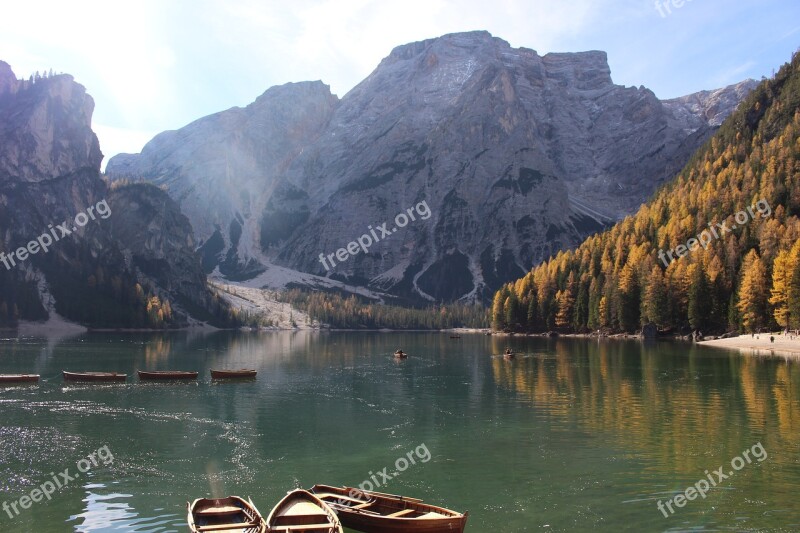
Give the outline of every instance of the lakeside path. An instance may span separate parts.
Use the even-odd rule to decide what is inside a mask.
[[[752,337],[748,334],[730,338],[705,341],[698,343],[707,346],[734,349],[738,349],[743,352],[758,355],[783,355],[800,356],[800,336],[794,335],[786,335],[775,333],[761,333]],[[770,336],[774,336],[774,342],[770,342]]]

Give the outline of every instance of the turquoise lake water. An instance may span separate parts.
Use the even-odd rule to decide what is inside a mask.
[[[0,373],[41,373],[40,385],[0,387],[0,502],[14,503],[65,469],[80,474],[46,500],[14,513],[0,512],[1,532],[186,532],[186,501],[208,495],[249,495],[265,516],[288,490],[320,483],[349,486],[382,480],[376,490],[410,496],[470,514],[467,532],[568,531],[800,531],[800,362],[754,357],[682,343],[610,340],[502,338],[473,334],[454,341],[445,333],[311,332],[243,333],[239,332],[164,334],[88,334],[60,340],[7,338],[0,340]],[[658,507],[720,468],[727,477],[718,486],[664,516]],[[123,371],[130,374],[127,384],[64,384],[60,371]],[[200,370],[200,381],[188,384],[138,383],[135,370]],[[212,383],[209,369],[253,367],[260,371],[255,382]],[[114,457],[79,473],[79,461],[98,449]],[[497,357],[508,345],[520,354],[513,361]],[[399,347],[411,355],[399,362],[391,355]]]

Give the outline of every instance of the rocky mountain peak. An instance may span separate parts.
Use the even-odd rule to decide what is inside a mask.
[[[313,98],[318,97],[338,99],[330,91],[330,86],[319,80],[314,81],[292,82],[268,88],[264,93],[257,97],[254,103],[256,105],[280,99]]]
[[[13,269],[0,268],[0,325],[13,324],[17,319],[42,320],[53,310],[76,322],[103,327],[185,325],[188,319],[182,304],[208,318],[209,312],[226,311],[213,301],[195,248],[189,223],[173,200],[160,188],[143,184],[117,184],[110,189],[100,175],[101,154],[98,141],[90,126],[95,102],[70,75],[47,75],[17,82],[7,64],[0,61],[0,161],[0,250],[6,254],[25,246],[45,229],[82,213],[87,216],[104,202],[109,216],[91,217],[92,221],[80,229],[64,222],[67,233],[48,249],[15,264]],[[174,303],[174,313],[151,313],[155,301]],[[9,316],[5,309],[17,309]]]
[[[0,61],[0,94],[1,94],[15,90],[17,83],[17,79],[9,64],[1,60]]]
[[[261,233],[259,221],[279,177],[303,149],[315,140],[326,127],[341,103],[330,91],[330,87],[319,81],[286,84],[270,88],[244,109],[236,107],[200,119],[177,131],[163,132],[151,140],[139,154],[120,154],[110,160],[106,170],[113,177],[144,178],[166,187],[181,206],[186,206],[207,265],[220,263],[220,270],[225,274],[243,270],[251,274],[262,269],[253,258],[260,254],[257,243]]]
[[[514,69],[518,68],[536,76],[551,78],[578,89],[590,90],[613,84],[606,52],[600,51],[591,51],[572,53],[550,53],[540,57],[535,50],[522,47],[513,49],[507,41],[493,36],[488,31],[474,31],[472,32],[456,33],[399,46],[395,48],[380,64],[374,74],[392,67],[397,69],[399,63],[406,70],[422,73],[432,73],[438,68],[449,67],[455,64],[478,66],[492,65]]]
[[[97,138],[91,128],[91,121],[95,103],[83,86],[75,82],[72,76],[63,74],[34,81],[9,82],[13,77],[13,73],[4,62],[0,69],[0,94],[0,136],[8,142],[0,153],[0,184],[12,180],[32,183],[54,179],[79,169],[98,169],[102,158]]]
[[[496,48],[511,48],[505,40],[493,37],[488,31],[475,31],[449,34],[443,36],[397,46],[392,51],[381,63],[382,66],[400,61],[410,60],[431,51],[435,52],[448,50],[452,53],[463,55],[474,55],[479,49]]]
[[[569,86],[581,90],[593,90],[613,86],[610,69],[606,52],[602,51],[586,51],[574,53],[549,53],[542,58],[548,77],[559,81],[565,86]]]
[[[662,183],[672,177],[713,131],[717,115],[726,117],[746,90],[726,89],[664,103],[649,89],[614,85],[605,52],[551,53],[541,56],[532,49],[516,48],[484,31],[446,35],[397,47],[361,82],[338,101],[320,81],[269,89],[254,104],[203,118],[174,133],[158,135],[139,155],[114,157],[106,167],[110,177],[145,176],[169,185],[169,192],[188,216],[201,247],[207,271],[259,285],[270,285],[275,266],[416,300],[441,301],[484,298],[504,281],[518,277],[533,265],[632,212]],[[320,253],[336,251],[367,230],[424,201],[431,211],[430,220],[415,223],[332,270],[319,262]]]
[[[697,127],[702,123],[715,127],[719,127],[734,107],[751,91],[757,86],[758,82],[752,79],[747,79],[739,83],[715,90],[706,90],[681,97],[664,101],[664,105],[684,121]]]

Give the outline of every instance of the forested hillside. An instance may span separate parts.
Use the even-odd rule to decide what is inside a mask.
[[[279,300],[289,303],[307,313],[311,318],[336,329],[379,329],[384,328],[401,330],[467,328],[488,328],[488,316],[484,306],[458,303],[435,305],[422,308],[404,307],[379,303],[354,296],[318,291],[311,292],[298,289],[293,289],[279,295]]]
[[[650,322],[662,329],[713,331],[736,329],[753,332],[765,327],[800,328],[800,96],[800,52],[771,79],[762,82],[703,148],[699,149],[676,179],[663,187],[647,204],[606,232],[588,238],[577,249],[560,253],[537,267],[522,278],[501,288],[495,295],[492,310],[493,328],[521,331],[567,330],[581,332],[600,329],[631,332]]]

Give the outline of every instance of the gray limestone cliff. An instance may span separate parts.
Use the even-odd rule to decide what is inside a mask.
[[[165,186],[192,223],[208,273],[216,269],[230,279],[249,279],[275,264],[416,300],[486,299],[501,283],[517,278],[531,266],[633,212],[661,184],[671,179],[753,86],[753,82],[661,102],[650,89],[614,85],[605,52],[537,54],[533,49],[515,48],[483,31],[448,35],[395,48],[368,77],[339,100],[320,82],[274,86],[247,108],[233,108],[156,137],[138,154],[112,157],[106,171],[112,179],[140,177]],[[396,215],[423,202],[431,209],[430,219],[415,221],[332,267],[319,260],[383,223],[392,229]]]
[[[0,61],[0,251],[5,261],[0,267],[0,324],[14,324],[19,320],[44,320],[52,310],[88,327],[132,327],[175,326],[188,324],[188,310],[202,310],[202,317],[207,319],[214,309],[213,295],[209,292],[194,243],[191,225],[168,195],[153,185],[114,184],[113,191],[100,176],[101,150],[90,123],[95,102],[69,74],[44,77],[31,81],[17,80],[9,65]],[[148,318],[148,298],[157,297],[160,305],[169,300],[175,312],[155,322]],[[41,242],[53,241],[47,248],[27,245],[45,235]],[[75,222],[78,213],[85,213],[84,227]],[[68,235],[55,227],[63,225]],[[24,247],[35,251],[18,253]]]

